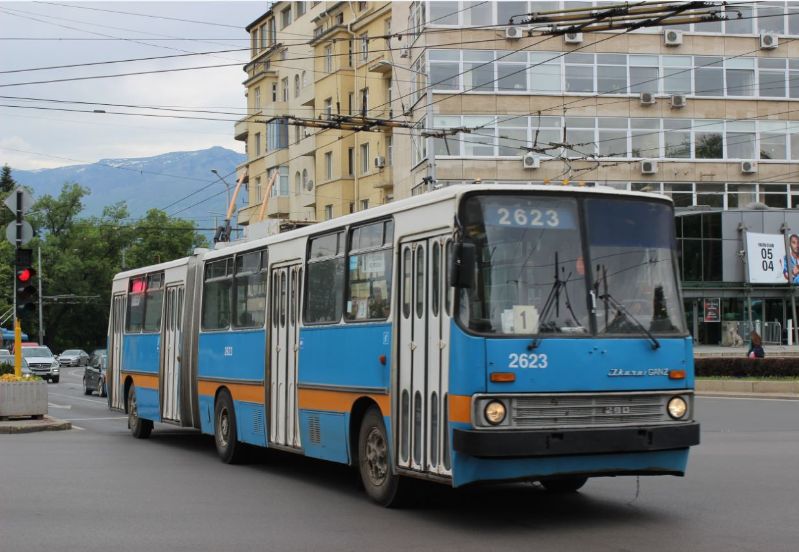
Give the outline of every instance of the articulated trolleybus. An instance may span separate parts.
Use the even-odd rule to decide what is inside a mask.
[[[147,438],[156,422],[194,428],[213,436],[221,459],[231,464],[240,459],[244,443],[357,466],[369,497],[386,506],[396,502],[409,477],[434,480],[456,487],[477,482],[521,480],[539,481],[548,490],[573,491],[595,476],[685,474],[689,448],[699,442],[699,425],[694,421],[692,344],[685,325],[677,276],[672,202],[666,197],[607,189],[516,185],[454,186],[278,235],[231,244],[178,260],[118,274],[114,280],[109,332],[109,401],[112,409],[126,411],[133,436]]]

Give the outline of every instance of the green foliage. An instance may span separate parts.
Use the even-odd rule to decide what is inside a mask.
[[[125,202],[107,206],[100,217],[82,218],[83,200],[90,191],[76,183],[65,183],[58,197],[46,195],[38,199],[28,219],[37,235],[28,246],[35,250],[41,246],[45,330],[44,343],[56,351],[74,347],[90,349],[105,346],[110,305],[111,284],[114,274],[124,270],[171,260],[190,254],[194,247],[207,245],[204,237],[196,233],[193,222],[170,218],[162,211],[153,208],[142,220],[131,223]],[[14,248],[4,240],[0,245],[0,281],[12,282]],[[37,316],[33,316],[28,320],[22,320],[23,330],[32,341],[38,340]],[[9,286],[0,286],[0,310],[5,311],[13,304],[12,290]]]
[[[799,362],[794,358],[775,358],[751,359],[743,356],[741,357],[704,358],[695,359],[695,373],[697,377],[722,377],[745,378],[770,378],[774,377],[785,378],[794,378],[799,377]]]
[[[0,376],[7,374],[15,374],[15,369],[13,364],[7,363],[3,362],[5,363],[0,363]]]

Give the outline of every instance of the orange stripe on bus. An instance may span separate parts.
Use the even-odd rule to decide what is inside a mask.
[[[132,378],[134,386],[143,388],[159,390],[159,380],[158,376],[154,375],[132,374],[125,374]]]
[[[350,412],[355,401],[360,398],[365,396],[370,398],[376,402],[381,410],[381,413],[385,416],[390,414],[390,397],[386,395],[363,394],[355,392],[314,389],[307,389],[299,388],[299,409],[330,411],[341,412]]]
[[[449,395],[448,399],[449,405],[449,421],[452,422],[471,423],[471,397],[469,396]]]
[[[198,380],[198,391],[199,395],[214,396],[219,387],[226,387],[230,392],[233,400],[261,404],[265,404],[265,389],[263,384],[248,384],[221,382],[216,381]]]

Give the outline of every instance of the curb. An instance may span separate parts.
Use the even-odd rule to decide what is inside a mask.
[[[17,419],[0,421],[0,434],[13,434],[28,433],[48,431],[55,431],[68,430],[72,428],[71,422],[61,420],[47,416],[42,419]]]
[[[799,395],[799,381],[746,380],[732,379],[707,379],[697,378],[695,381],[695,388],[697,392],[712,392],[735,393],[758,394],[774,394]]]
[[[724,392],[713,392],[707,391],[703,392],[697,391],[696,395],[700,397],[713,398],[728,398],[751,399],[767,399],[790,400],[795,400],[799,401],[799,394],[764,393],[746,393]]]

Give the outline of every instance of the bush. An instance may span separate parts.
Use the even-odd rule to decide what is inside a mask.
[[[0,376],[2,375],[9,374],[13,374],[15,373],[15,369],[13,364],[7,363],[0,363]]]
[[[697,377],[723,377],[746,378],[799,378],[799,358],[775,358],[751,359],[744,357],[701,358],[695,360],[695,373]]]

